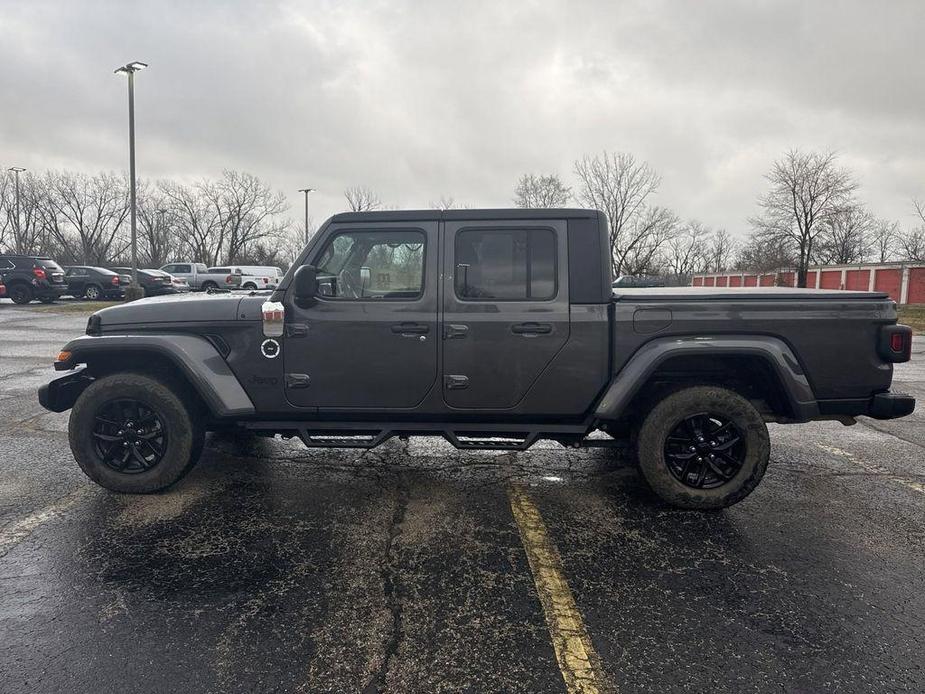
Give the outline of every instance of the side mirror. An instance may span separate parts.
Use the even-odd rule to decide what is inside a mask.
[[[309,265],[305,265],[298,268],[294,276],[294,295],[297,300],[308,300],[313,299],[316,295],[318,290],[317,269],[313,266]]]

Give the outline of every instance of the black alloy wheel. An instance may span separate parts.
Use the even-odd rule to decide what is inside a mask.
[[[685,486],[695,489],[713,489],[721,486],[736,476],[745,464],[747,453],[747,438],[731,419],[720,414],[705,412],[686,416],[671,430],[665,442],[664,457],[668,468],[674,478]]]
[[[96,411],[92,433],[95,452],[106,466],[117,472],[127,474],[138,474],[152,469],[162,461],[168,444],[167,430],[159,414],[147,404],[134,399],[119,399],[107,402]]]
[[[86,287],[84,295],[89,300],[96,300],[100,299],[102,295],[102,291],[99,286],[92,284]]]

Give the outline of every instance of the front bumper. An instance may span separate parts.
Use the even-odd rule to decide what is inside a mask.
[[[910,414],[914,411],[916,402],[912,396],[896,393],[886,392],[875,395],[871,400],[868,413],[869,416],[876,419],[892,419],[906,416]]]
[[[53,412],[63,412],[71,408],[85,388],[93,381],[85,372],[81,369],[55,379],[39,388],[38,393],[38,399],[41,406]]]

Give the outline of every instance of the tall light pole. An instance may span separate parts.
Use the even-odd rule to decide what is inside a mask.
[[[304,238],[306,245],[309,240],[309,194],[315,191],[315,189],[309,188],[301,189],[298,192],[304,192],[305,200],[304,212],[305,216],[304,225]]]
[[[134,61],[116,69],[114,74],[126,74],[128,78],[129,130],[130,172],[130,208],[131,230],[132,274],[134,287],[140,288],[138,277],[136,215],[136,184],[135,159],[134,110],[134,74],[148,66],[145,62]]]
[[[14,173],[15,179],[15,191],[16,239],[17,251],[25,250],[18,247],[21,242],[20,209],[20,195],[19,174],[27,170],[22,167],[10,167],[8,170]]]

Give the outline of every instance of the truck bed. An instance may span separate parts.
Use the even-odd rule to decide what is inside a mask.
[[[735,335],[758,335],[781,340],[790,347],[820,401],[862,401],[889,389],[893,367],[877,353],[877,344],[882,326],[896,323],[896,305],[885,292],[803,289],[782,287],[728,288],[718,287],[667,287],[663,288],[618,288],[613,293],[613,373],[618,373],[633,354],[649,341],[694,336],[706,340],[715,337]]]

